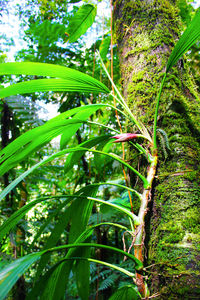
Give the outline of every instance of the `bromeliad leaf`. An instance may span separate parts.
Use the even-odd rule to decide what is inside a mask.
[[[66,31],[69,36],[69,37],[68,41],[71,43],[76,41],[81,35],[85,34],[87,30],[93,23],[95,19],[96,13],[96,7],[90,4],[88,4],[80,7],[76,14],[73,17],[69,23],[68,27],[66,30]]]

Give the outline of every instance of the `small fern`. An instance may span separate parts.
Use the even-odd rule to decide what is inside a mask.
[[[163,154],[164,154],[164,158],[167,159],[169,152],[171,151],[168,138],[167,133],[162,129],[158,128],[157,131],[158,135],[158,139],[162,148]]]
[[[117,274],[112,274],[110,275],[102,281],[99,287],[99,291],[105,290],[106,289],[114,285],[114,284],[119,277]]]

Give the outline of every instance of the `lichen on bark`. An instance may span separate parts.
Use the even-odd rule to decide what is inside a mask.
[[[158,126],[166,132],[169,140],[171,150],[167,158],[163,158],[161,144],[159,148],[159,165],[153,198],[153,207],[151,212],[150,233],[148,248],[148,265],[155,264],[155,267],[149,268],[150,280],[152,292],[160,292],[160,299],[198,299],[200,292],[200,265],[199,261],[200,253],[199,240],[200,219],[198,213],[200,194],[199,142],[200,104],[196,86],[187,61],[183,57],[169,75],[162,94],[159,115]],[[146,0],[142,1],[136,0],[130,1],[120,0],[114,2],[115,30],[116,40],[118,44],[121,69],[121,80],[124,96],[131,110],[152,130],[156,98],[167,60],[173,47],[179,36],[182,29],[177,5],[177,1],[161,0]],[[128,122],[129,131],[134,130],[134,126]]]

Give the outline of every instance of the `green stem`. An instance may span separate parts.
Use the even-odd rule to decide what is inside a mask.
[[[116,155],[100,151],[96,150],[89,149],[85,148],[81,148],[79,149],[85,150],[87,151],[101,154],[111,157],[116,160],[123,164],[123,165],[127,167],[131,170],[143,181],[144,185],[145,190],[147,187],[148,189],[148,185],[149,185],[147,180],[144,176],[131,166],[129,164],[122,160]]]
[[[135,225],[140,225],[139,219],[138,216],[137,216],[128,210],[122,207],[110,202],[102,200],[102,199],[95,198],[91,197],[87,197],[79,196],[74,195],[73,197],[75,198],[76,197],[82,197],[95,202],[104,204],[108,206],[112,207],[126,214],[127,215],[133,220]]]
[[[120,134],[120,131],[114,129],[110,127],[100,123],[96,122],[88,121],[86,121],[83,123],[96,125],[101,127],[106,128],[119,134]]]
[[[113,110],[117,110],[119,112],[127,118],[129,117],[131,120],[130,116],[125,113],[121,110],[117,108],[110,104],[108,104],[105,106],[112,108]],[[125,109],[123,105],[122,105],[124,109]],[[112,94],[112,96],[113,96],[113,95]],[[118,99],[118,98],[117,97],[117,99]]]
[[[70,258],[64,259],[58,262],[60,263],[66,260],[85,260],[91,262],[93,262],[99,264],[104,265],[112,269],[114,269],[134,279],[133,280],[135,283],[135,274],[126,270],[126,269],[119,267],[113,264],[107,263],[107,262],[94,259],[90,258],[82,257],[74,257]]]
[[[140,200],[141,200],[142,195],[138,192],[135,190],[124,185],[114,183],[110,182],[103,182],[99,183],[92,184],[92,186],[95,185],[99,186],[102,185],[111,185],[119,187],[124,189],[128,189],[127,190],[132,192],[136,194],[134,195],[137,195]]]
[[[157,148],[156,134],[157,126],[158,112],[160,99],[164,84],[166,79],[167,73],[165,73],[161,83],[157,99],[155,112],[154,121],[154,129],[153,133],[154,132],[153,138],[154,146],[155,151]]]
[[[64,245],[52,248],[45,250],[42,251],[37,253],[38,255],[42,255],[47,253],[56,251],[69,248],[86,247],[91,247],[102,248],[106,249],[120,253],[125,256],[126,256],[131,259],[131,260],[135,262],[135,268],[136,270],[140,270],[144,267],[143,266],[142,262],[135,257],[135,256],[120,249],[110,246],[100,244],[92,243],[74,243],[76,244],[72,244]]]
[[[98,55],[99,57],[104,70],[106,73],[117,94],[119,96],[120,100],[116,97],[116,99],[123,107],[129,115],[133,121],[136,126],[137,126],[141,133],[144,133],[144,129],[145,129],[144,125],[141,125],[132,113],[128,106],[127,105],[124,99],[117,88],[112,79],[104,64],[102,59],[101,58],[99,52]]]

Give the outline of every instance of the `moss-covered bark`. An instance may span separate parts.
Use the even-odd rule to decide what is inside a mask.
[[[148,265],[157,264],[148,269],[152,292],[160,292],[159,299],[200,299],[200,293],[200,236],[199,232],[200,226],[199,208],[200,198],[200,170],[199,166],[200,134],[200,102],[196,90],[195,84],[187,62],[181,59],[168,77],[161,100],[158,127],[164,130],[167,134],[171,150],[169,154],[167,147],[166,142],[160,143],[159,152],[159,166],[153,199],[153,206],[151,214],[150,236],[148,246]],[[129,106],[146,125],[152,130],[155,107],[155,100],[168,57],[181,31],[181,25],[178,13],[177,1],[161,0],[134,0],[130,1],[118,0],[114,2],[115,30],[116,38],[119,48],[123,93]],[[128,124],[129,130],[133,130],[132,124]],[[168,151],[168,158],[164,157]]]

